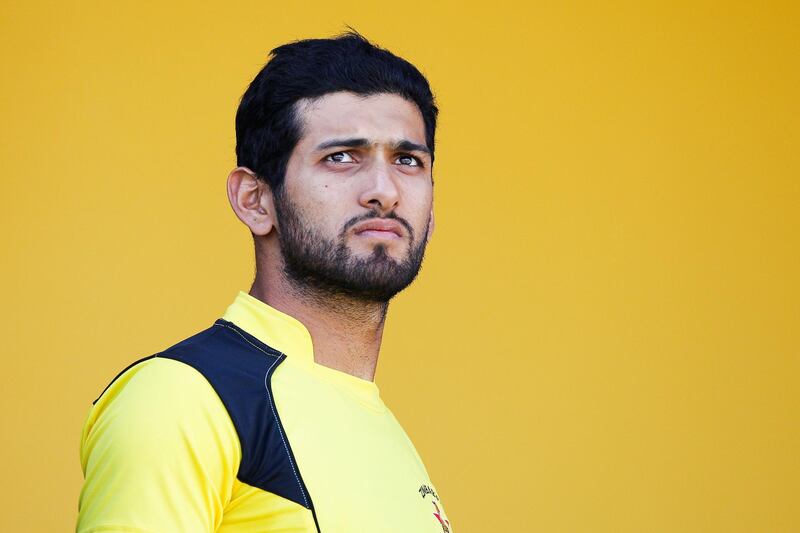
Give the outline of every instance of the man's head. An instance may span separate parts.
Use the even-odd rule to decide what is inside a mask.
[[[343,295],[366,301],[385,302],[411,282],[419,269],[432,225],[432,168],[437,110],[427,81],[413,65],[372,44],[352,32],[334,39],[305,40],[278,47],[244,94],[236,118],[238,168],[229,176],[229,198],[238,216],[249,226],[256,240],[257,253],[280,258],[284,275],[298,287],[333,295]]]

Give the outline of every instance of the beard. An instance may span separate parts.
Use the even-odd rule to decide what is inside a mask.
[[[424,255],[427,239],[416,241],[412,226],[393,212],[382,217],[376,212],[369,212],[350,219],[343,227],[336,239],[330,239],[319,233],[286,196],[286,192],[282,191],[274,197],[277,218],[280,222],[278,236],[283,262],[284,273],[289,280],[303,291],[320,296],[341,297],[372,303],[386,303],[414,280],[420,270]],[[347,230],[359,222],[374,218],[390,218],[405,226],[409,237],[408,253],[404,259],[397,260],[390,256],[384,244],[377,244],[370,255],[365,257],[355,256],[346,243]]]

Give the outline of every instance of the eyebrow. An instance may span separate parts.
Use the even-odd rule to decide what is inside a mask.
[[[332,139],[319,144],[316,148],[317,152],[334,147],[363,148],[370,145],[369,140],[365,138],[344,138],[340,139]],[[393,150],[406,151],[415,151],[424,153],[430,156],[431,150],[426,146],[404,139],[392,145]]]
[[[426,146],[406,140],[402,140],[394,146],[395,149],[401,151],[416,151],[424,153],[430,156],[431,152],[430,149]]]
[[[319,151],[334,147],[362,148],[368,146],[370,142],[365,138],[345,138],[343,139],[335,139],[329,140],[320,144],[315,148]]]

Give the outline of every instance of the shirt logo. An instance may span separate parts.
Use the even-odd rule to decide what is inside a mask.
[[[430,495],[431,497],[431,502],[434,508],[433,516],[437,519],[442,527],[443,533],[451,533],[450,524],[446,517],[446,516],[439,506],[439,498],[435,491],[428,485],[422,484],[419,489],[419,492],[423,499]]]
[[[442,517],[442,514],[438,506],[434,500],[433,502],[432,502],[436,510],[433,514],[439,521],[442,527],[444,533],[450,533],[450,524],[447,519]]]

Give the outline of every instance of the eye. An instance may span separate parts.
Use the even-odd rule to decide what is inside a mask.
[[[422,166],[421,161],[417,158],[408,154],[404,154],[399,156],[396,160],[399,164],[409,166]]]
[[[351,163],[355,162],[352,156],[347,152],[338,152],[327,155],[324,160],[336,163]]]

